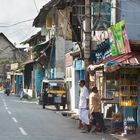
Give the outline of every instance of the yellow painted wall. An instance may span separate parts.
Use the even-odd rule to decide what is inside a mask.
[[[58,35],[63,37],[64,38],[68,39],[66,40],[71,40],[72,38],[72,32],[70,26],[70,9],[66,8],[68,9],[60,10],[59,9],[58,16]]]

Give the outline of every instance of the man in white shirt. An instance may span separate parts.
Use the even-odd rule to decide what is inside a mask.
[[[89,122],[89,109],[88,111],[89,107],[88,108],[89,104],[89,92],[86,86],[85,85],[85,80],[81,80],[79,83],[80,88],[81,86],[80,93],[79,108],[79,119],[80,119],[82,124],[84,128],[84,131],[81,132],[86,132],[84,133],[88,132],[88,127],[90,123]]]

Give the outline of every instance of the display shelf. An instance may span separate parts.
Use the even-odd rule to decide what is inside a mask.
[[[123,127],[123,121],[112,121],[112,133],[122,133],[124,128]]]
[[[122,114],[118,113],[114,113],[112,116],[112,132],[115,133],[122,133],[123,131],[123,119]]]
[[[129,73],[126,74],[122,73],[120,79],[120,89],[119,94],[120,92],[119,101],[121,108],[122,106],[123,111],[123,115],[125,119],[124,120],[123,129],[124,127],[124,133],[129,135],[130,134],[136,134],[136,122],[134,118],[135,118],[134,112],[133,111],[137,108],[138,102],[138,91],[137,78],[137,74],[133,74]]]
[[[137,107],[137,99],[138,95],[137,92],[137,85],[120,85],[120,106],[125,107]]]
[[[136,122],[134,121],[126,121],[124,125],[124,130],[126,134],[136,134]]]
[[[126,94],[121,93],[120,96],[121,97],[133,97],[135,98],[139,95],[133,94],[128,94],[124,93]]]

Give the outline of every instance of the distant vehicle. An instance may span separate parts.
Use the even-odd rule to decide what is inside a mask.
[[[11,95],[10,94],[10,88],[6,87],[8,88],[5,88],[5,91],[4,91],[7,96]]]
[[[4,86],[4,93],[8,96],[9,96],[11,91],[11,87],[9,82],[5,82],[3,88]]]
[[[44,79],[43,81],[42,79],[41,91],[42,95],[43,94],[43,93],[46,89],[46,85],[48,84],[47,94],[48,96],[46,103],[46,105],[54,105],[58,111],[59,109],[60,111],[60,106],[64,107],[62,108],[65,109],[67,102],[66,84],[65,80],[59,79],[47,80],[49,79]],[[42,104],[42,96],[39,99],[39,103]]]

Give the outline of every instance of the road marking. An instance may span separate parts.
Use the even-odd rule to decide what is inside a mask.
[[[4,103],[4,107],[7,107],[6,103],[5,105]]]
[[[8,110],[8,107],[5,107],[6,110]]]
[[[8,113],[9,114],[11,115],[12,114],[9,110]]]
[[[23,128],[21,127],[19,127],[20,132],[21,130],[22,135],[27,135],[27,134]]]
[[[12,100],[10,101],[22,103],[35,104],[39,102],[36,101],[28,101],[22,100],[18,101],[16,100]]]
[[[17,118],[12,117],[13,121],[16,123],[17,123],[19,122],[15,119]]]

